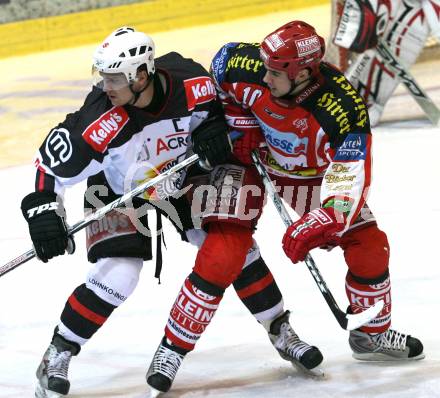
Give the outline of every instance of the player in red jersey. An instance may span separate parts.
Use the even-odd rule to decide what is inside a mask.
[[[220,204],[228,203],[220,213],[217,208],[205,214],[205,220],[221,218],[223,226],[234,225],[238,230],[229,229],[231,239],[239,236],[243,243],[251,237],[263,207],[261,182],[252,165],[251,151],[257,147],[268,171],[283,197],[301,216],[285,233],[283,243],[284,252],[295,263],[302,261],[310,250],[319,247],[330,247],[338,245],[342,248],[347,266],[346,291],[350,303],[349,310],[355,313],[362,311],[381,299],[385,301],[384,309],[375,319],[358,330],[350,332],[349,342],[355,358],[365,360],[406,360],[423,358],[423,346],[418,339],[391,329],[391,289],[388,265],[389,249],[386,235],[379,228],[365,201],[371,180],[371,134],[367,109],[362,99],[340,71],[322,61],[325,49],[323,40],[310,25],[301,21],[293,21],[281,27],[266,37],[261,44],[229,43],[222,47],[212,61],[211,70],[231,129],[239,131],[244,135],[234,143],[235,163],[218,166],[212,174],[212,184],[220,189],[214,194]],[[191,280],[187,279],[172,308],[165,330],[166,337],[175,347],[184,347],[191,338],[191,349],[210,321],[222,297],[211,290],[194,290]],[[199,252],[194,272],[212,285],[225,288],[230,282],[234,266],[239,272],[239,264],[224,267],[224,243],[220,235],[210,234],[210,239]],[[165,378],[172,382],[181,362],[166,360],[161,344],[151,364],[147,382],[155,388],[155,379]],[[237,259],[247,253],[244,244],[234,246],[234,251],[226,254]]]

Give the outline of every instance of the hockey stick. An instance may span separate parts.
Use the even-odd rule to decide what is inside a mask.
[[[355,314],[347,314],[340,309],[314,261],[311,255],[307,253],[305,263],[313,277],[327,303],[339,324],[344,330],[353,330],[359,328],[373,319],[378,315],[384,306],[384,302],[380,300],[363,312]],[[258,172],[261,177],[266,190],[273,202],[286,227],[291,225],[292,221],[289,215],[268,174],[259,157],[257,150],[252,151],[252,158],[255,166]]]
[[[149,188],[161,182],[175,173],[188,166],[193,164],[199,160],[199,156],[194,154],[161,174],[139,185],[132,190],[126,193],[119,198],[103,207],[98,209],[80,221],[68,228],[68,235],[70,236],[81,230],[94,221],[98,220],[115,208],[120,207],[127,201],[142,193]],[[19,266],[30,260],[36,256],[34,248],[7,263],[0,268],[0,277]]]
[[[422,88],[417,83],[413,76],[408,72],[394,55],[386,43],[381,39],[379,39],[376,47],[378,51],[384,59],[389,67],[394,71],[399,79],[406,87],[410,93],[425,113],[434,126],[439,126],[440,120],[440,110]]]

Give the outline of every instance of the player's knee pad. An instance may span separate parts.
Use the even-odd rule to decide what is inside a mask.
[[[131,294],[134,290],[138,282],[143,263],[142,259],[138,258],[111,257],[109,258],[101,258],[91,268],[87,276],[86,286],[98,296],[105,301],[115,306],[122,304]]]
[[[369,279],[375,278],[383,274],[387,271],[388,267],[390,250],[386,234],[378,228],[376,224],[371,224],[361,228],[354,229],[346,232],[341,239],[340,245],[344,252],[344,256],[350,272],[359,277]]]
[[[256,241],[253,238],[252,243],[252,245],[248,251],[247,255],[246,256],[245,261],[243,265],[243,269],[254,263],[256,261],[261,258],[259,247]]]
[[[199,250],[194,268],[194,272],[210,283],[225,288],[229,286],[238,276],[240,273],[249,250],[252,245],[252,231],[248,228],[237,225],[226,223],[210,223],[207,237],[204,241],[202,246]]]

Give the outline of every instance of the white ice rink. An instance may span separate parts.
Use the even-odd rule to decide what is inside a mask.
[[[284,226],[269,202],[255,234],[264,258],[271,269],[284,296],[285,308],[292,310],[291,323],[304,340],[319,347],[324,355],[323,369],[327,377],[322,380],[307,379],[279,357],[264,331],[236,297],[232,288],[228,290],[213,321],[193,352],[185,359],[170,393],[163,397],[213,398],[440,398],[440,265],[439,254],[440,243],[439,164],[440,128],[434,129],[426,120],[384,124],[374,130],[374,162],[373,183],[369,203],[391,244],[391,269],[393,300],[393,327],[420,338],[425,346],[426,360],[400,364],[374,364],[355,361],[347,342],[348,334],[338,325],[304,264],[292,265],[281,250],[281,242]],[[146,263],[136,290],[70,363],[71,398],[146,397],[145,373],[161,337],[170,308],[184,279],[192,267],[196,253],[194,247],[182,242],[168,222],[165,228],[168,250],[164,251],[164,266],[159,286],[154,278],[154,262]],[[0,278],[0,398],[33,398],[35,371],[49,342],[66,300],[76,286],[84,282],[88,268],[82,231],[76,236],[77,250],[74,255],[58,258],[46,265],[34,259]],[[79,48],[0,61],[0,74],[4,77],[0,84],[0,161],[1,165],[29,162],[46,131],[68,111],[75,109],[88,89],[89,62],[94,46]],[[196,28],[153,35],[160,53],[177,50],[202,62],[205,66],[220,45],[231,40],[258,41],[271,30],[293,18],[291,12],[226,24],[221,24]],[[26,225],[19,208],[22,197],[33,189],[34,169],[30,166],[0,168],[0,266],[31,248]],[[341,251],[336,249],[330,253],[314,250],[312,254],[335,298],[343,310],[347,304],[344,287],[346,268]],[[411,118],[414,111],[421,113],[416,104],[401,87],[385,111],[395,119]],[[66,207],[70,225],[82,218],[82,186],[77,186],[66,193]],[[430,86],[429,94],[439,98],[438,73],[440,64],[437,60],[436,67],[422,65],[423,71],[416,76],[424,87]],[[326,33],[329,23],[329,9],[318,8],[308,11],[298,10],[293,17],[320,24],[320,31]]]
[[[304,264],[293,265],[285,258],[280,245],[283,227],[271,204],[267,205],[256,235],[264,258],[272,270],[284,295],[286,307],[292,311],[292,324],[302,338],[321,349],[325,358],[322,366],[327,376],[319,381],[305,378],[279,357],[270,344],[266,334],[235,296],[233,289],[228,290],[216,316],[194,351],[185,360],[168,397],[188,397],[242,398],[246,397],[383,398],[440,398],[440,350],[438,317],[440,300],[440,262],[438,258],[440,214],[438,148],[440,144],[440,131],[422,120],[384,125],[374,130],[374,181],[369,203],[390,240],[393,301],[393,327],[419,337],[425,345],[426,360],[400,364],[375,364],[358,362],[351,358],[346,332],[339,327]],[[144,397],[147,390],[144,375],[162,334],[170,307],[185,276],[190,272],[196,251],[181,241],[168,223],[165,234],[168,248],[165,254],[161,286],[153,279],[154,263],[146,263],[137,290],[72,361],[70,371],[71,397],[95,398],[102,397]],[[34,372],[49,341],[65,301],[75,287],[84,281],[88,266],[85,259],[84,234],[80,232],[76,239],[77,252],[46,264],[33,260],[0,278],[0,398],[33,397]],[[26,225],[19,211],[20,199],[33,188],[33,171],[31,167],[16,167],[0,170],[2,221],[0,231],[0,253],[1,265],[30,248]],[[345,267],[341,251],[337,249],[330,253],[317,250],[312,253],[338,303],[344,309],[347,302],[344,291]],[[78,186],[67,192],[67,206],[70,224],[82,218],[82,187]]]

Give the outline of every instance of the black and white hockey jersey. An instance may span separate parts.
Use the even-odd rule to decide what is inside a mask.
[[[201,122],[214,114],[221,112],[221,106],[217,100],[215,87],[207,71],[199,64],[176,53],[172,52],[160,57],[155,60],[157,72],[165,76],[167,81],[166,98],[158,112],[154,114],[130,105],[120,106],[113,106],[105,93],[96,87],[88,95],[83,106],[76,112],[68,115],[64,121],[51,130],[38,151],[35,162],[37,168],[36,183],[36,191],[49,190],[62,195],[65,186],[73,185],[99,172],[103,171],[110,186],[116,194],[121,194],[175,165],[185,157],[190,140],[190,134]]]

